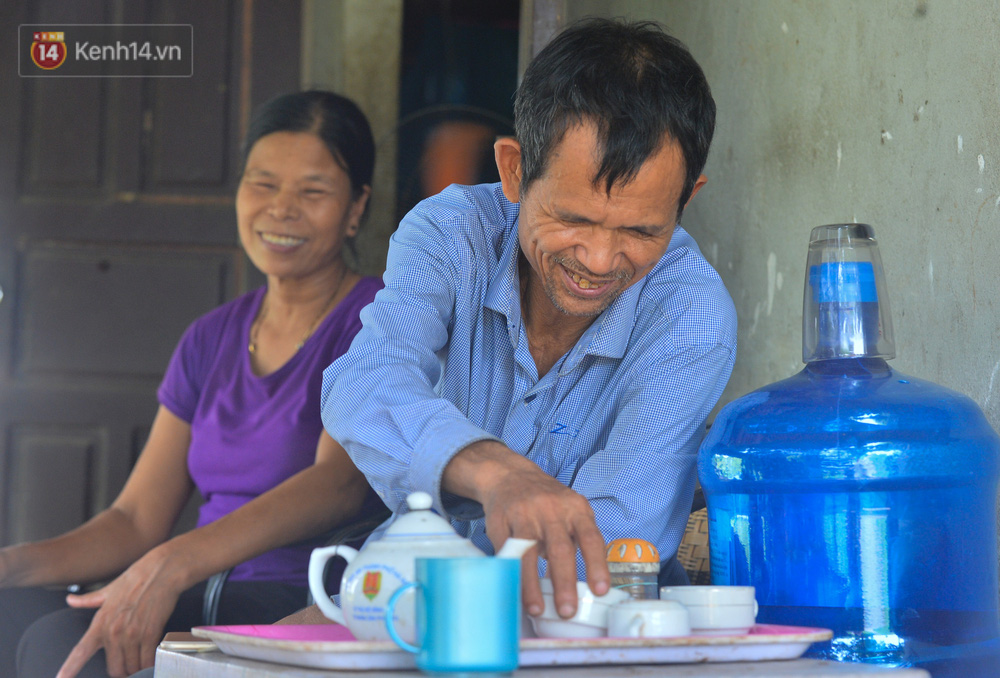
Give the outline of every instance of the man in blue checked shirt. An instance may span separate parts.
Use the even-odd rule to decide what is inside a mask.
[[[624,536],[653,541],[663,556],[661,583],[687,582],[674,558],[692,502],[696,453],[709,414],[730,375],[736,351],[736,316],[730,296],[691,238],[678,224],[683,208],[707,181],[702,172],[714,129],[715,105],[702,71],[686,49],[654,24],[592,19],[567,28],[533,60],[515,97],[515,136],[495,143],[499,185],[452,186],[409,212],[391,240],[383,289],[362,313],[364,326],[348,352],[324,371],[323,420],[388,506],[400,512],[409,493],[427,491],[459,532],[490,553],[510,536],[534,539],[553,584],[558,613],[567,618],[576,611],[576,580],[586,578],[595,594],[609,588],[604,542]],[[525,607],[536,616],[544,607],[532,557],[523,583]]]

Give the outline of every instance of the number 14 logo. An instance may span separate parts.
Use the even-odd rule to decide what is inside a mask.
[[[37,67],[47,70],[52,70],[62,65],[67,55],[67,50],[62,32],[34,32],[31,48],[31,58]]]

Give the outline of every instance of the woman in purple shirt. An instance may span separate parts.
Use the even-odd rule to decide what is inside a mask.
[[[319,401],[322,370],[345,351],[361,326],[359,312],[382,286],[378,278],[363,278],[345,265],[341,249],[355,237],[368,207],[375,149],[367,119],[351,101],[332,93],[313,91],[282,96],[267,103],[250,122],[236,204],[239,238],[250,259],[267,277],[267,286],[230,302],[195,321],[180,340],[158,392],[160,404],[148,441],[126,485],[112,506],[75,530],[53,539],[0,549],[0,675],[13,677],[16,647],[19,676],[122,676],[152,665],[155,648],[165,632],[200,625],[205,578],[234,567],[219,608],[219,624],[270,623],[305,605],[309,548],[294,543],[361,517],[374,495],[343,449],[321,430]],[[195,530],[168,539],[175,521],[195,487],[205,498]],[[94,592],[66,597],[42,586],[105,581],[112,582]]]

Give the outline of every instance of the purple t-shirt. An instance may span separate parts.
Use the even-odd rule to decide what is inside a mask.
[[[188,471],[205,500],[199,512],[199,527],[232,512],[313,463],[322,426],[319,402],[323,369],[345,352],[361,326],[359,314],[382,286],[380,278],[363,277],[286,364],[270,375],[258,377],[251,370],[248,349],[250,328],[267,288],[252,291],[202,316],[188,328],[176,348],[158,392],[159,402],[174,414],[191,425],[191,442],[188,455]],[[306,586],[309,546],[278,548],[237,566],[230,575],[233,580],[278,581]]]

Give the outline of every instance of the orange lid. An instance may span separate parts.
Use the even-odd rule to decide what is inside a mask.
[[[659,563],[660,559],[657,549],[652,543],[641,539],[633,538],[622,538],[611,541],[608,545],[606,553],[608,562],[653,563]]]

